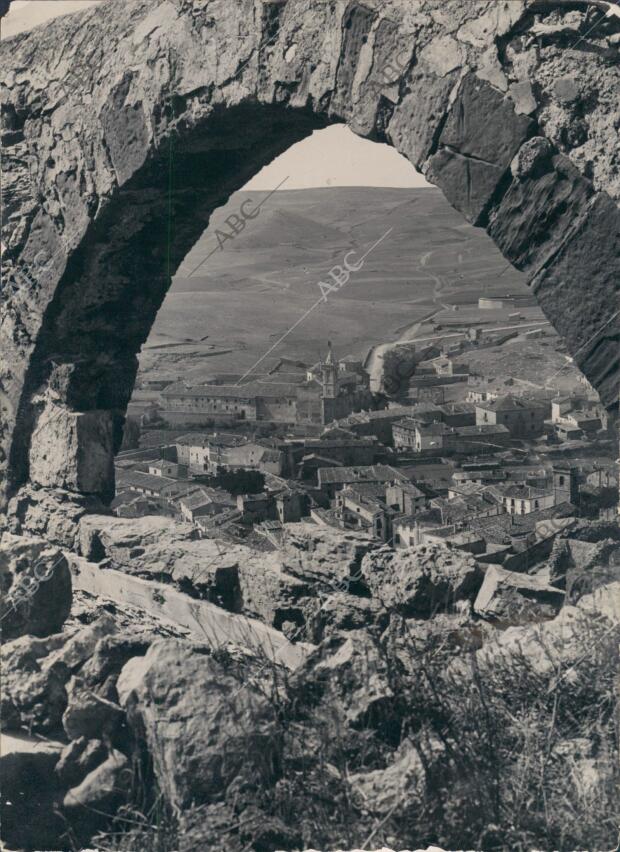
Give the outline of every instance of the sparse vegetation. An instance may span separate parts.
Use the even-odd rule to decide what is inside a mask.
[[[620,826],[620,796],[618,784],[617,680],[619,628],[592,621],[575,652],[576,665],[560,668],[550,665],[543,671],[526,653],[499,656],[484,664],[472,653],[463,654],[436,635],[427,641],[401,632],[398,646],[382,641],[380,668],[386,675],[393,699],[378,704],[353,725],[342,708],[350,682],[332,673],[318,680],[306,672],[284,679],[276,668],[255,678],[276,709],[274,782],[261,784],[254,773],[240,774],[216,802],[182,815],[179,837],[175,838],[174,821],[151,808],[136,816],[143,789],[131,809],[120,813],[113,833],[97,838],[97,849],[112,850],[146,849],[155,852],[196,847],[182,845],[187,831],[214,850],[260,850],[320,848],[419,848],[432,843],[446,849],[473,848],[480,850],[561,850],[614,848]],[[357,778],[388,769],[378,780],[381,796],[365,798]],[[389,769],[405,753],[423,772],[389,774]],[[540,652],[556,659],[541,639]],[[122,823],[129,816],[144,827]],[[369,668],[369,680],[377,673]]]

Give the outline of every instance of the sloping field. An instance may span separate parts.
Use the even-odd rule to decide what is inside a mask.
[[[485,233],[466,224],[436,189],[340,188],[290,191],[236,193],[213,217],[209,228],[185,260],[160,311],[141,360],[143,369],[172,369],[194,380],[217,371],[247,371],[285,333],[271,357],[260,365],[263,371],[283,355],[314,362],[332,338],[337,354],[364,357],[373,344],[397,339],[403,329],[424,318],[454,291],[463,307],[476,305],[479,294],[528,293],[523,277],[508,266]],[[359,266],[362,256],[381,240],[347,281],[324,300],[318,282],[330,283],[329,270],[336,265]],[[236,236],[226,220],[232,215],[241,217],[241,207],[256,214]]]

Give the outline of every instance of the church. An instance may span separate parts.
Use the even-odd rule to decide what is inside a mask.
[[[372,408],[372,396],[369,390],[369,377],[362,367],[361,362],[353,361],[337,361],[334,355],[331,342],[328,342],[328,355],[307,371],[305,382],[297,388],[297,424],[310,423],[325,425],[359,410]]]
[[[335,358],[330,341],[327,356],[305,372],[298,382],[276,382],[273,377],[262,377],[257,381],[236,385],[211,383],[191,387],[182,382],[167,387],[161,394],[163,406],[162,417],[172,425],[198,425],[214,420],[242,420],[299,424],[325,425],[354,412],[372,408],[372,395],[369,389],[369,379],[360,362],[350,359],[339,361]]]

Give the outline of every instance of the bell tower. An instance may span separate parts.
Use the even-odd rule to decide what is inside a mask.
[[[328,353],[325,361],[321,363],[322,385],[322,395],[324,399],[335,399],[338,394],[338,365],[334,358],[331,341],[328,341]]]

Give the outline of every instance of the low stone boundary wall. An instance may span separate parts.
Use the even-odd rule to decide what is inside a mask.
[[[280,632],[260,622],[242,615],[232,614],[207,601],[198,600],[178,591],[169,585],[132,576],[113,569],[103,569],[91,562],[70,552],[65,552],[71,571],[73,588],[120,603],[137,607],[157,617],[187,629],[196,638],[218,648],[231,642],[263,654],[272,661],[294,669],[298,667],[313,648],[311,644],[301,643],[293,644]]]

